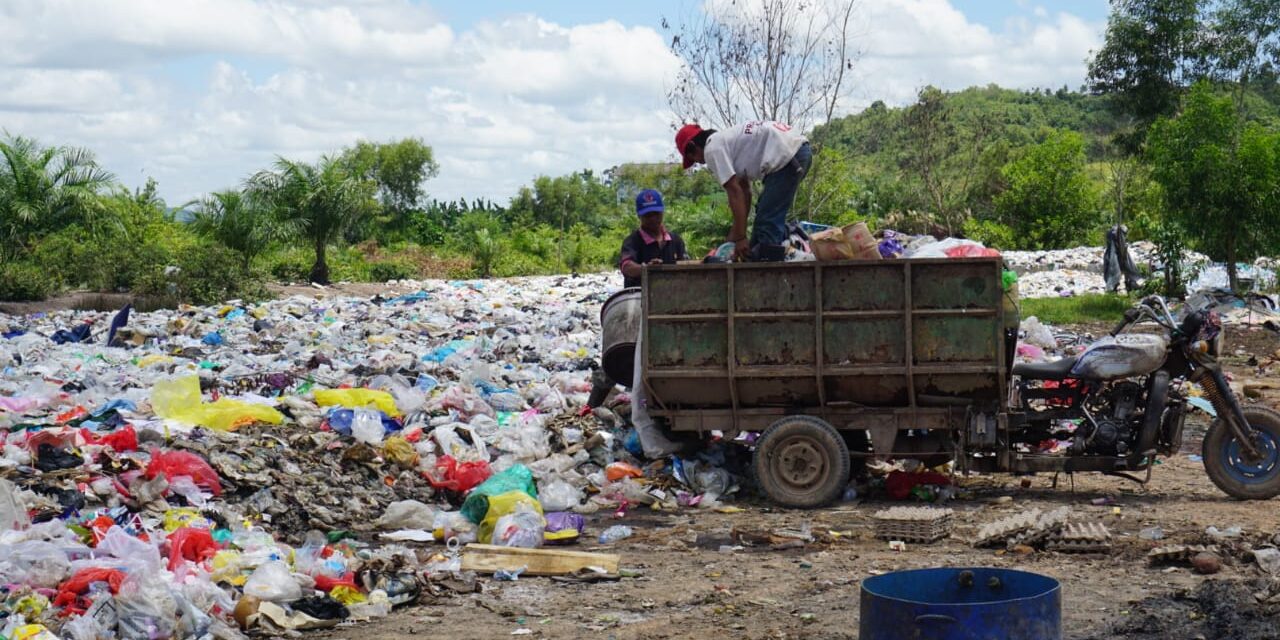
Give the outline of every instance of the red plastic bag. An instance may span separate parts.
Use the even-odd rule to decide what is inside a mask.
[[[354,572],[348,572],[340,578],[334,578],[323,574],[315,576],[315,588],[328,594],[337,586],[345,586],[358,591],[362,590],[355,583],[355,576]]]
[[[465,462],[460,464],[451,456],[445,455],[438,459],[434,469],[425,474],[432,487],[438,489],[443,489],[465,493],[486,480],[492,475],[492,471],[487,461],[479,461]]]
[[[203,562],[213,557],[219,549],[219,545],[215,542],[208,530],[194,527],[181,527],[168,536],[170,548],[169,555],[169,570],[173,571],[185,560],[197,563]]]
[[[982,257],[1001,257],[999,251],[972,244],[964,244],[946,249],[945,253],[948,257],[953,258]]]
[[[138,441],[136,432],[133,426],[129,425],[124,428],[102,436],[95,434],[87,429],[81,429],[80,434],[87,444],[94,445],[108,446],[118,452],[129,452],[138,450]]]
[[[905,500],[910,496],[911,490],[917,486],[924,485],[946,486],[952,483],[947,476],[934,472],[907,473],[900,471],[893,471],[886,477],[885,486],[886,491],[893,500]]]
[[[220,479],[211,466],[201,457],[193,453],[182,451],[165,451],[153,450],[151,460],[146,469],[145,474],[146,479],[154,479],[157,475],[164,474],[168,480],[182,476],[191,477],[197,485],[208,490],[215,496],[220,495],[221,491]]]
[[[121,584],[125,578],[125,573],[117,569],[101,568],[90,568],[79,571],[60,586],[59,591],[53,602],[54,606],[62,608],[61,616],[82,615],[86,612],[89,602],[80,602],[80,597],[87,593],[91,584],[98,582],[106,582],[112,595],[118,593]]]

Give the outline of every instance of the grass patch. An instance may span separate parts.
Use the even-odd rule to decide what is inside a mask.
[[[1088,294],[1079,296],[1052,298],[1024,299],[1020,301],[1021,318],[1035,316],[1041,321],[1052,325],[1065,324],[1081,324],[1095,322],[1117,322],[1132,304],[1132,300],[1126,296],[1115,294]]]

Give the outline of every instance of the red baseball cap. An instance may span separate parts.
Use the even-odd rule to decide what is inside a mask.
[[[698,124],[687,124],[680,128],[675,137],[675,142],[678,153],[683,157],[683,168],[688,169],[693,163],[692,159],[686,154],[686,149],[690,141],[704,130]]]

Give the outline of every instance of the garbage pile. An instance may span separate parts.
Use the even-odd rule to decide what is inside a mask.
[[[628,395],[617,390],[596,415],[581,415],[597,360],[600,304],[617,284],[612,275],[475,282],[423,282],[402,296],[307,298],[139,313],[60,312],[0,318],[0,580],[0,635],[7,638],[192,637],[242,638],[247,633],[277,634],[386,616],[394,606],[479,588],[473,573],[462,570],[468,542],[518,547],[571,544],[587,534],[608,543],[630,535],[626,527],[588,531],[584,513],[622,513],[631,508],[711,507],[737,487],[716,447],[693,459],[673,458],[644,466],[628,416]]]

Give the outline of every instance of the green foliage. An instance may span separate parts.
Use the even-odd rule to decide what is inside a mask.
[[[1118,0],[1112,3],[1104,45],[1090,62],[1088,78],[1092,92],[1109,96],[1117,112],[1134,116],[1139,124],[1138,134],[1122,139],[1129,151],[1136,150],[1142,139],[1142,129],[1160,116],[1171,114],[1177,107],[1184,86],[1204,73],[1205,46],[1201,22],[1206,0]]]
[[[381,261],[370,264],[370,277],[373,282],[384,282],[392,280],[398,280],[411,279],[416,277],[416,271],[412,265],[397,261]]]
[[[310,280],[324,285],[330,282],[329,266],[326,260],[329,245],[341,242],[347,230],[359,224],[363,219],[377,211],[378,205],[373,196],[377,185],[372,180],[353,174],[349,165],[337,158],[324,155],[317,163],[309,164],[278,157],[274,170],[261,171],[250,178],[249,189],[255,198],[260,198],[271,207],[281,223],[290,227],[299,239],[315,249],[315,261],[310,273]]]
[[[381,207],[380,215],[357,221],[346,230],[349,241],[358,241],[370,235],[386,240],[411,238],[415,233],[413,217],[421,211],[421,201],[424,197],[423,184],[440,172],[432,148],[418,138],[405,138],[387,143],[360,142],[343,150],[339,159],[351,176],[376,184],[376,195]]]
[[[1231,286],[1235,287],[1235,264],[1277,249],[1280,244],[1280,160],[1280,134],[1269,132],[1256,123],[1242,122],[1230,97],[1217,97],[1208,83],[1201,82],[1188,95],[1178,118],[1158,120],[1150,130],[1148,155],[1153,165],[1153,176],[1163,187],[1170,221],[1185,229],[1194,229],[1192,247],[1201,250],[1215,260],[1227,263]]]
[[[10,262],[0,265],[0,300],[11,301],[37,301],[44,300],[53,290],[52,283],[42,268],[26,262]]]
[[[986,246],[999,249],[1009,249],[1018,245],[1017,232],[1009,226],[994,220],[987,220],[969,219],[964,223],[963,232],[965,237],[982,243]]]
[[[1132,300],[1128,297],[1116,294],[1089,294],[1077,296],[1034,299],[1025,299],[1020,301],[1020,317],[1025,318],[1034,316],[1043,322],[1055,325],[1100,322],[1117,322],[1122,318],[1124,313],[1132,304]]]
[[[113,176],[99,167],[88,150],[70,147],[42,147],[35,140],[18,136],[8,136],[0,142],[0,260],[13,258],[30,249],[34,241],[46,234],[72,224],[81,224],[93,229],[99,222],[99,194],[113,184]]]
[[[492,272],[493,265],[499,254],[500,248],[499,242],[489,228],[480,227],[472,231],[470,239],[471,254],[478,276],[488,278]]]
[[[1083,137],[1073,132],[1057,130],[1043,142],[1028,149],[1021,157],[1005,166],[1003,173],[1009,187],[996,198],[996,208],[1001,220],[1014,230],[1012,249],[1043,249],[1067,246],[1080,241],[1082,234],[1097,228],[1099,224],[1097,192],[1086,174]]]
[[[259,193],[234,190],[226,190],[212,193],[196,205],[191,222],[192,229],[202,236],[215,241],[239,254],[243,268],[249,269],[256,258],[264,253],[275,243],[285,239],[290,227],[279,223]]]
[[[849,155],[834,147],[823,147],[816,152],[808,174],[801,183],[791,218],[841,227],[862,217],[859,209],[863,192],[857,183],[849,178],[853,171],[852,160]]]
[[[132,288],[139,293],[162,297],[172,297],[183,302],[198,304],[212,304],[231,299],[259,300],[267,296],[261,280],[243,266],[237,253],[225,247],[209,242],[200,242],[189,248],[176,257],[176,270],[150,271],[144,274]]]

